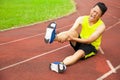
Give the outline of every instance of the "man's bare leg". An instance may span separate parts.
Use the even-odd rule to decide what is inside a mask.
[[[78,33],[75,31],[66,31],[62,32],[56,35],[55,41],[62,42],[62,43],[68,41],[69,41],[69,36],[78,37]],[[74,46],[76,42],[73,41],[71,42]]]
[[[85,55],[83,50],[78,50],[78,51],[73,54],[73,55],[66,57],[63,61],[64,64],[68,66],[69,65],[71,65],[75,63],[81,58],[85,56]],[[78,33],[75,31],[70,31],[72,32],[64,31],[66,32],[62,32],[58,34],[55,40],[61,42],[62,42],[63,39],[63,42],[67,40],[68,42],[69,38],[69,34],[70,35],[74,37],[78,37]],[[71,41],[71,42],[74,47],[76,44],[76,42],[75,41]]]
[[[63,61],[63,63],[67,66],[71,65],[75,63],[81,58],[85,56],[84,51],[83,50],[80,50],[76,51],[73,55],[66,57]]]
[[[63,31],[65,32],[60,32],[60,33],[56,35],[56,37],[54,41],[57,41],[62,43],[66,41],[67,41],[68,37],[68,31]]]

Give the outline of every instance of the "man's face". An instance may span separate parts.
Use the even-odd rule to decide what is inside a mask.
[[[100,18],[102,13],[99,7],[97,6],[96,6],[92,8],[90,12],[89,22],[90,21],[96,21]]]

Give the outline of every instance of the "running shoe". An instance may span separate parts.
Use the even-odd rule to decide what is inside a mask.
[[[50,70],[54,71],[58,73],[62,73],[66,71],[66,65],[64,63],[60,62],[54,62],[50,64],[50,67],[49,65]]]
[[[53,22],[49,24],[46,30],[46,32],[44,40],[46,43],[52,43],[54,41],[56,34],[56,28],[57,24],[54,22]]]

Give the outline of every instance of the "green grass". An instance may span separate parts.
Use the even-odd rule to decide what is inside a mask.
[[[73,0],[0,0],[0,30],[10,29],[13,28],[22,26],[35,23],[38,22],[42,22],[48,20],[55,19],[59,17],[67,15],[75,11],[75,6]]]

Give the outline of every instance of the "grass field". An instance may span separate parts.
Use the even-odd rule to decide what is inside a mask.
[[[48,20],[57,18],[63,16],[67,15],[75,11],[75,6],[73,0],[0,0],[0,30],[4,30],[13,28],[22,26],[38,22],[42,22]]]

